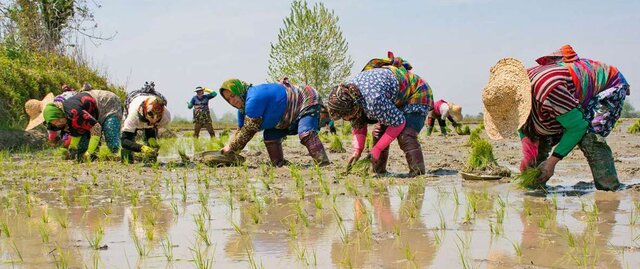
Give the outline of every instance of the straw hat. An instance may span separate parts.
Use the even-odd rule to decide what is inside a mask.
[[[43,111],[45,105],[54,101],[54,97],[53,93],[48,93],[42,100],[32,99],[28,100],[25,104],[25,110],[28,115],[30,120],[27,127],[24,130],[27,131],[32,129],[44,122]]]
[[[496,65],[491,68],[489,81],[483,91],[482,96],[484,107],[484,123],[486,131],[490,138],[495,140],[510,137],[515,135],[518,129],[524,125],[528,119],[531,108],[531,83],[526,69],[522,63],[518,60],[513,58],[503,58],[496,63]]]
[[[454,103],[449,103],[449,115],[457,122],[458,122],[462,121],[463,117],[462,112],[462,107]]]

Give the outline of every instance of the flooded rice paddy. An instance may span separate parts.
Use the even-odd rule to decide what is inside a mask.
[[[560,164],[550,184],[565,186],[553,189],[548,193],[522,191],[505,179],[498,181],[464,181],[456,173],[464,164],[467,152],[465,136],[421,137],[430,175],[404,179],[404,157],[394,142],[388,169],[398,174],[384,177],[342,174],[348,153],[329,154],[334,164],[320,168],[312,166],[305,148],[292,138],[286,141],[285,156],[293,165],[276,169],[265,165],[266,153],[258,138],[254,139],[244,153],[250,161],[243,167],[212,168],[196,164],[178,164],[177,149],[186,149],[190,155],[194,150],[193,140],[187,137],[165,140],[160,165],[145,167],[141,164],[123,165],[117,162],[97,162],[83,165],[61,160],[50,151],[33,153],[1,154],[0,239],[0,267],[9,268],[346,268],[637,268],[640,263],[640,194],[635,188],[616,193],[595,191],[592,184],[574,185],[579,181],[590,181],[591,176],[585,160],[578,150]],[[638,139],[619,132],[609,140],[616,154],[618,170],[623,183],[637,182]],[[499,162],[515,169],[519,154],[516,140],[494,143]],[[203,142],[194,151],[216,148],[225,141]]]

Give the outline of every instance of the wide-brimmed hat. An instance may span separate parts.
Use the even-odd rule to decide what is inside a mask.
[[[53,102],[54,98],[53,93],[48,93],[42,100],[32,99],[28,100],[25,104],[25,110],[29,117],[29,122],[25,130],[26,131],[30,130],[43,123],[44,121],[43,111],[46,104]]]
[[[501,139],[514,136],[519,128],[525,124],[529,116],[531,108],[531,83],[526,68],[519,60],[512,58],[503,58],[496,63],[490,70],[490,76],[489,81],[484,88],[482,95],[485,128],[488,135],[492,140]]]
[[[449,115],[457,122],[458,122],[462,121],[463,117],[462,112],[462,107],[454,103],[449,103]]]
[[[194,92],[203,91],[204,91],[204,88],[200,86],[199,86],[195,88]]]

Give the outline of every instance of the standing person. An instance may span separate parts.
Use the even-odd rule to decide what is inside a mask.
[[[428,121],[427,136],[431,135],[436,121],[437,120],[441,130],[441,134],[445,136],[447,135],[446,120],[447,119],[451,122],[454,129],[462,119],[463,117],[461,112],[462,108],[454,103],[450,103],[442,99],[435,102],[433,110],[429,112],[428,117]]]
[[[93,90],[79,93],[61,102],[57,101],[46,104],[43,110],[43,115],[45,122],[60,130],[67,129],[71,135],[69,147],[70,156],[80,161],[94,159],[98,156],[96,151],[100,142],[101,136],[104,135],[105,141],[112,154],[116,154],[120,148],[120,130],[122,114],[122,105],[120,99],[112,92],[101,90]]]
[[[318,137],[319,117],[321,100],[316,90],[309,86],[299,87],[290,85],[286,86],[280,83],[269,83],[257,85],[252,85],[238,79],[229,79],[224,82],[220,88],[220,94],[229,104],[238,109],[238,123],[239,129],[229,144],[223,149],[223,153],[236,152],[242,150],[246,145],[259,130],[264,130],[263,135],[265,145],[272,165],[280,167],[288,163],[284,158],[282,144],[282,138],[288,135],[298,134],[300,141],[307,149],[314,161],[320,165],[326,165],[330,163],[323,145]]]
[[[353,152],[348,162],[349,166],[359,159],[364,148],[368,124],[375,124],[372,132],[374,145],[370,152],[374,172],[379,174],[386,173],[386,165],[389,153],[388,148],[391,142],[397,138],[400,147],[404,152],[411,175],[420,175],[426,172],[422,150],[417,138],[418,134],[423,127],[428,112],[433,109],[433,98],[431,89],[424,79],[408,70],[411,66],[399,57],[395,57],[391,59],[373,60],[365,66],[364,70],[348,82],[339,85],[331,91],[327,105],[329,112],[334,120],[341,119],[351,122],[353,139]]]
[[[484,120],[487,132],[492,139],[500,139],[519,132],[523,154],[520,171],[536,165],[541,171],[538,181],[543,186],[554,173],[556,164],[566,156],[577,145],[585,156],[590,167],[597,189],[615,191],[622,186],[618,179],[611,150],[605,139],[610,133],[621,112],[625,98],[630,92],[627,81],[617,68],[597,61],[579,57],[570,45],[565,45],[558,50],[537,59],[538,66],[527,69],[517,60],[510,58],[500,60],[491,70],[490,80],[483,93],[483,100],[485,109]]]
[[[195,91],[196,93],[188,103],[188,108],[193,110],[194,137],[198,139],[201,128],[205,126],[211,138],[215,137],[215,132],[212,125],[212,120],[210,114],[209,101],[217,96],[217,93],[210,89],[198,86]]]
[[[123,162],[132,163],[134,162],[133,152],[141,152],[145,158],[150,159],[157,157],[157,153],[160,147],[158,140],[158,129],[168,126],[171,120],[171,114],[166,106],[167,102],[164,96],[155,90],[155,83],[146,83],[142,89],[127,94],[125,106],[125,116],[123,125],[121,138],[122,144],[121,158]],[[140,144],[136,142],[136,136],[137,130],[144,130],[144,145]]]

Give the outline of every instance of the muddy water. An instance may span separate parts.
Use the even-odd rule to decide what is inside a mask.
[[[303,268],[307,267],[402,268],[592,268],[636,268],[640,263],[640,193],[632,190],[615,193],[595,191],[592,185],[571,187],[579,181],[591,179],[584,160],[574,157],[562,162],[550,185],[562,185],[548,193],[522,191],[505,181],[470,182],[462,180],[455,172],[464,159],[435,165],[437,158],[429,154],[427,161],[432,169],[440,168],[435,175],[416,178],[341,176],[338,172],[342,156],[334,157],[334,165],[318,171],[309,165],[304,150],[296,141],[287,141],[287,156],[301,165],[270,170],[259,163],[267,157],[259,155],[259,143],[253,143],[252,160],[245,168],[163,167],[122,166],[111,162],[79,165],[71,162],[56,162],[56,158],[45,155],[20,155],[1,162],[2,195],[0,199],[0,268],[48,268],[66,265],[71,268],[192,268],[200,261],[211,263],[213,268]],[[394,154],[390,161],[390,170],[403,172],[402,155]],[[441,143],[455,149],[461,142],[448,138]],[[175,158],[175,149],[168,149],[160,159],[167,160]],[[503,157],[499,163],[514,166],[510,157]],[[623,173],[625,183],[638,181],[634,177]],[[621,154],[622,162],[634,155]],[[501,144],[496,149],[510,148],[510,144]],[[516,155],[511,148],[505,156]],[[100,243],[91,244],[102,234]],[[454,154],[444,158],[460,158]]]

